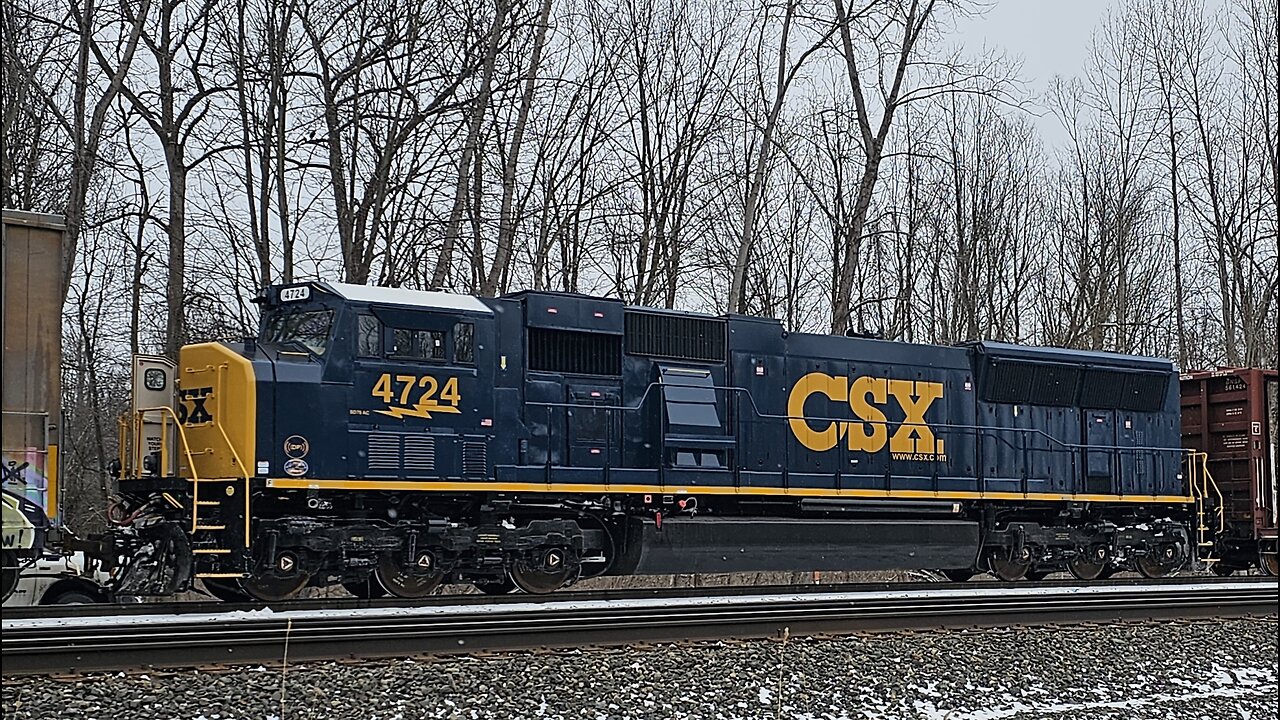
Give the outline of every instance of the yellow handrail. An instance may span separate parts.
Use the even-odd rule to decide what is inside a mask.
[[[201,480],[195,467],[194,458],[190,450],[184,429],[172,407],[164,406],[136,409],[134,420],[135,426],[141,423],[146,413],[153,412],[159,412],[165,419],[162,423],[162,438],[166,438],[165,431],[168,417],[172,419],[177,430],[179,439],[182,445],[182,451],[186,457],[193,487],[192,532],[195,533],[198,522],[198,490]],[[167,450],[162,441],[161,454],[162,468],[166,459],[164,454]],[[135,438],[142,433],[138,432]]]
[[[1204,494],[1208,496],[1208,490],[1212,489],[1217,498],[1216,513],[1218,521],[1218,534],[1225,532],[1225,500],[1217,484],[1209,470],[1207,465],[1208,457],[1208,453],[1197,453],[1201,467],[1204,486]]]

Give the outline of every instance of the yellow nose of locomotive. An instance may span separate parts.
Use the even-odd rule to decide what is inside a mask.
[[[180,351],[177,413],[191,454],[179,453],[180,474],[208,478],[244,477],[253,475],[257,407],[256,380],[251,362],[230,347],[220,343],[203,343],[185,346]]]

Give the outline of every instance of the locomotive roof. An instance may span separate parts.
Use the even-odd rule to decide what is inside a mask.
[[[477,298],[471,296],[435,291],[427,291],[333,282],[321,282],[320,285],[343,298],[350,301],[421,308],[433,308],[474,312],[492,314],[492,310]]]
[[[1100,365],[1166,372],[1172,370],[1172,361],[1166,359],[1097,351],[1016,345],[991,341],[977,341],[964,344],[976,348],[979,352],[988,356],[1035,361]]]

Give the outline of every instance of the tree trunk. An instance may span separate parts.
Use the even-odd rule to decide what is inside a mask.
[[[515,224],[512,209],[514,201],[517,168],[527,122],[532,107],[551,10],[552,0],[542,0],[528,74],[510,146],[506,154],[502,179],[503,194],[499,219],[499,230],[496,254],[481,288],[481,295],[492,296],[497,294],[500,280],[508,271],[514,244]]]
[[[462,154],[458,162],[454,198],[441,249],[429,285],[434,288],[442,288],[448,283],[454,251],[460,236],[474,157],[478,151],[479,136],[492,91],[492,85],[502,32],[510,0],[498,0],[493,21],[490,29],[482,73],[481,86],[472,108]]]
[[[169,196],[169,217],[167,225],[167,232],[169,243],[166,295],[167,303],[165,355],[176,361],[180,346],[185,341],[184,320],[186,243],[185,238],[185,207],[187,172],[182,148],[174,147],[165,155],[170,176]]]

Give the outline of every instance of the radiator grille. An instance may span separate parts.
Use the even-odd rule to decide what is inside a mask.
[[[725,360],[725,321],[718,319],[634,312],[627,312],[625,316],[626,349],[628,353],[668,358],[720,362]]]
[[[487,445],[483,442],[463,442],[462,455],[463,474],[469,476],[484,476],[487,472]]]
[[[368,467],[372,470],[380,469],[385,470],[398,470],[400,466],[400,439],[398,435],[374,433],[368,436]]]
[[[414,474],[434,473],[436,464],[435,455],[435,438],[431,436],[421,436],[409,435],[404,438],[404,468],[406,472]]]
[[[531,370],[575,374],[615,376],[621,374],[621,338],[615,335],[539,328],[528,328],[529,366]]]

